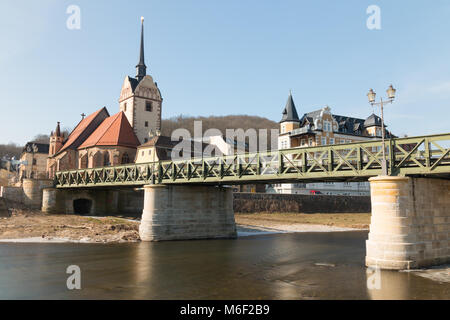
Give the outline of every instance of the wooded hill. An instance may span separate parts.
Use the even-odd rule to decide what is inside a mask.
[[[0,159],[4,157],[5,156],[9,158],[12,158],[13,156],[17,159],[19,159],[20,156],[23,148],[23,146],[20,146],[14,143],[10,143],[8,144],[0,144]]]
[[[213,128],[220,130],[224,137],[226,134],[226,129],[242,129],[245,131],[252,128],[256,130],[257,134],[259,129],[267,129],[268,139],[268,147],[270,147],[270,129],[279,129],[279,124],[276,122],[263,117],[246,115],[211,116],[207,117],[193,117],[180,115],[180,116],[170,118],[162,120],[162,135],[170,136],[175,129],[184,128],[188,130],[193,138],[194,136],[194,121],[202,121],[202,129],[203,133],[207,130]]]

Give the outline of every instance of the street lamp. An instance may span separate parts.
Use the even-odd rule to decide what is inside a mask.
[[[385,150],[386,149],[385,145],[385,141],[384,118],[384,105],[387,104],[392,103],[395,97],[396,89],[395,90],[391,84],[387,90],[386,89],[388,99],[385,101],[383,101],[383,98],[380,98],[380,102],[375,102],[376,94],[373,90],[374,89],[370,89],[368,94],[367,94],[369,102],[372,106],[380,106],[381,108],[381,115],[382,135],[382,146],[383,150],[382,169],[382,175],[387,175],[386,157]],[[393,152],[393,150],[390,151]]]

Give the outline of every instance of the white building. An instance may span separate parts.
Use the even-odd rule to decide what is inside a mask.
[[[317,146],[350,143],[379,139],[381,138],[381,118],[372,113],[367,119],[362,119],[345,116],[336,115],[331,113],[331,108],[327,106],[322,108],[305,114],[300,118],[298,114],[291,94],[290,93],[287,102],[282,114],[282,119],[280,122],[280,133],[278,139],[278,145],[279,149],[299,148],[311,146]],[[323,183],[308,183],[278,184],[268,187],[267,191],[270,192],[294,194],[314,194],[316,193],[334,195],[357,195],[361,196],[370,195],[369,182],[325,182]],[[387,138],[391,137],[391,133],[385,129],[385,134]]]

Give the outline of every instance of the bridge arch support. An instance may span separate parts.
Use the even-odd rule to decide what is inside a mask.
[[[118,213],[119,190],[101,189],[67,189],[47,188],[43,190],[42,201],[42,211],[46,213],[59,214],[73,214],[96,215],[113,215]]]

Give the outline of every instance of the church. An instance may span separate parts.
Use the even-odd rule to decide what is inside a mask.
[[[104,107],[85,117],[79,122],[66,139],[61,134],[59,121],[55,130],[50,134],[49,153],[47,161],[47,176],[52,179],[57,171],[64,170],[87,168],[124,164],[134,162],[138,145],[148,142],[151,137],[161,134],[161,116],[162,100],[161,93],[152,77],[147,73],[144,56],[144,19],[141,17],[141,32],[139,56],[139,61],[136,67],[136,77],[125,76],[119,98],[119,112],[113,115],[109,114],[108,110]]]

